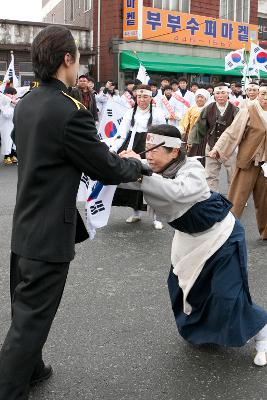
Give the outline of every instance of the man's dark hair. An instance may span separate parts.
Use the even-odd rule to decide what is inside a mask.
[[[222,86],[226,86],[229,87],[225,82],[218,82],[220,83],[216,83],[214,86],[214,88]]]
[[[32,58],[33,70],[37,78],[43,81],[47,81],[51,79],[58,69],[64,60],[64,56],[68,53],[72,56],[74,61],[75,61],[77,54],[77,47],[70,30],[63,26],[55,25],[50,25],[39,32],[32,42]]]
[[[204,88],[206,89],[210,88],[214,89],[214,86],[211,84],[207,84],[207,86],[206,84]]]
[[[173,79],[171,82],[171,86],[173,84],[177,84],[178,86],[178,82],[179,83],[177,79]]]
[[[200,85],[196,82],[191,82],[191,88],[193,86],[197,86],[199,89]]]
[[[125,86],[127,86],[131,84],[135,84],[135,81],[133,79],[129,79],[125,81]]]
[[[17,90],[13,87],[9,87],[11,86],[7,87],[4,89],[4,94],[8,94],[13,95],[17,94]]]
[[[170,82],[170,78],[165,76],[166,77],[162,77],[160,81],[161,82],[164,80],[168,80],[166,81]]]
[[[242,84],[238,82],[234,85],[237,87],[238,87],[242,88]]]
[[[158,85],[157,81],[150,81],[149,84],[149,86],[154,86],[158,87]]]
[[[88,81],[89,81],[88,76],[84,74],[80,75],[78,79],[84,78]]]
[[[162,89],[163,91],[168,90],[172,90],[172,87],[170,85],[167,85]]]
[[[183,82],[189,83],[188,82],[188,81],[186,77],[183,76],[178,79],[178,83]]]

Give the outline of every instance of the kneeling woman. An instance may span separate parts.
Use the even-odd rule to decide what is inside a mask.
[[[148,204],[160,217],[165,219],[175,230],[172,247],[172,265],[168,281],[169,292],[176,322],[179,332],[184,339],[193,344],[201,344],[210,343],[234,347],[244,346],[250,338],[255,337],[257,354],[254,359],[254,363],[262,366],[267,364],[267,313],[251,301],[248,284],[247,271],[247,255],[244,231],[243,227],[230,211],[232,204],[218,192],[211,192],[206,182],[205,171],[201,164],[193,158],[186,158],[181,148],[180,134],[177,128],[168,125],[150,126],[145,144],[147,150],[165,141],[163,146],[147,152],[147,161],[154,173],[151,177],[144,176],[141,182],[129,185],[143,191],[144,197]],[[121,157],[138,157],[134,152],[122,152]]]

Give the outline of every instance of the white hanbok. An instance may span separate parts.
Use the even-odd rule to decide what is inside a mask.
[[[11,138],[11,133],[13,129],[13,118],[15,105],[9,101],[8,103],[2,104],[0,114],[0,121],[1,143],[1,154],[4,155],[9,155],[11,152],[13,144],[13,142]]]
[[[182,94],[180,90],[178,89],[175,93],[180,97],[184,99],[188,104],[188,106],[181,101],[178,101],[177,99],[178,107],[178,112],[180,113],[181,117],[182,118],[191,106],[195,105],[195,94],[190,91],[188,89],[183,97]]]

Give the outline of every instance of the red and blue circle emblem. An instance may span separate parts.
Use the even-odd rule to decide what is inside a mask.
[[[262,51],[258,53],[256,57],[257,58],[257,62],[261,64],[266,63],[267,61],[267,53]]]
[[[105,129],[104,129],[106,137],[109,138],[113,138],[117,133],[117,128],[115,124],[111,121],[110,121],[105,125]]]
[[[241,55],[238,53],[233,53],[232,56],[232,61],[236,63],[240,62],[241,60]]]

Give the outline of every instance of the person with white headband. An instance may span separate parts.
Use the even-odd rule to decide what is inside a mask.
[[[172,245],[171,257],[172,265],[168,280],[168,284],[172,307],[179,332],[184,339],[193,344],[198,345],[209,343],[232,347],[242,347],[255,335],[257,353],[254,359],[256,365],[266,365],[267,339],[267,312],[252,302],[249,291],[247,272],[247,257],[244,228],[230,211],[232,204],[219,193],[210,191],[206,181],[204,167],[195,159],[186,157],[182,146],[180,133],[176,127],[167,125],[151,126],[147,134],[146,147],[146,156],[148,164],[154,172],[152,176],[140,178],[139,182],[122,185],[134,189],[138,188],[143,191],[145,200],[150,207],[175,230]],[[130,151],[121,153],[121,157],[140,157],[136,154]],[[153,147],[162,143],[157,149]]]
[[[200,114],[199,118],[192,130],[191,134],[188,140],[188,145],[199,144],[206,138],[207,142],[206,147],[206,156],[211,151],[214,145],[226,128],[230,126],[238,112],[238,108],[229,102],[229,97],[230,89],[224,83],[220,83],[215,86],[214,91],[215,102],[211,103],[204,108]],[[234,153],[228,160],[223,161],[216,159],[206,158],[206,166],[205,164],[207,182],[210,188],[215,191],[219,191],[219,178],[222,165],[226,168],[228,183],[230,185],[235,168],[236,157]]]
[[[208,156],[222,161],[229,159],[235,150],[238,148],[236,168],[235,173],[229,191],[228,198],[233,204],[232,212],[239,218],[241,217],[246,203],[251,193],[253,194],[258,228],[260,235],[263,240],[267,240],[267,140],[266,134],[267,128],[267,84],[262,84],[259,89],[258,99],[253,101],[251,105],[241,110],[233,122],[223,133]]]
[[[172,93],[172,88],[170,85],[166,85],[162,90],[163,94],[160,99],[157,103],[156,106],[160,107],[162,110],[164,114],[166,121],[169,125],[173,125],[177,127],[178,127],[181,116],[179,104],[177,100],[172,96],[173,92]]]
[[[185,142],[187,142],[192,130],[198,119],[201,112],[205,106],[209,103],[210,97],[210,93],[206,89],[200,88],[195,93],[195,98],[196,104],[190,107],[180,122],[179,129],[182,134],[182,137]],[[192,146],[188,151],[188,156],[204,156],[205,154],[206,140],[204,139],[201,144]],[[205,157],[201,161],[204,166],[205,164]]]
[[[132,149],[137,153],[144,151],[145,147],[146,134],[148,126],[152,124],[156,125],[166,123],[163,111],[160,108],[152,106],[152,92],[150,86],[146,85],[139,85],[137,89],[137,96],[136,103],[133,109],[127,110],[119,127],[112,146],[110,150],[119,153],[123,150],[130,150]],[[126,219],[126,223],[133,223],[141,220],[141,211],[146,211],[146,206],[143,202],[143,193],[140,191],[130,191],[118,188],[115,193],[112,205],[117,206],[131,207],[133,210],[133,214]],[[162,223],[157,218],[155,214],[153,221],[154,229],[162,229],[163,227]]]
[[[248,83],[246,90],[246,94],[247,98],[242,101],[239,106],[239,110],[240,109],[247,107],[253,103],[257,98],[259,93],[259,85],[257,82],[251,81],[253,82]]]

